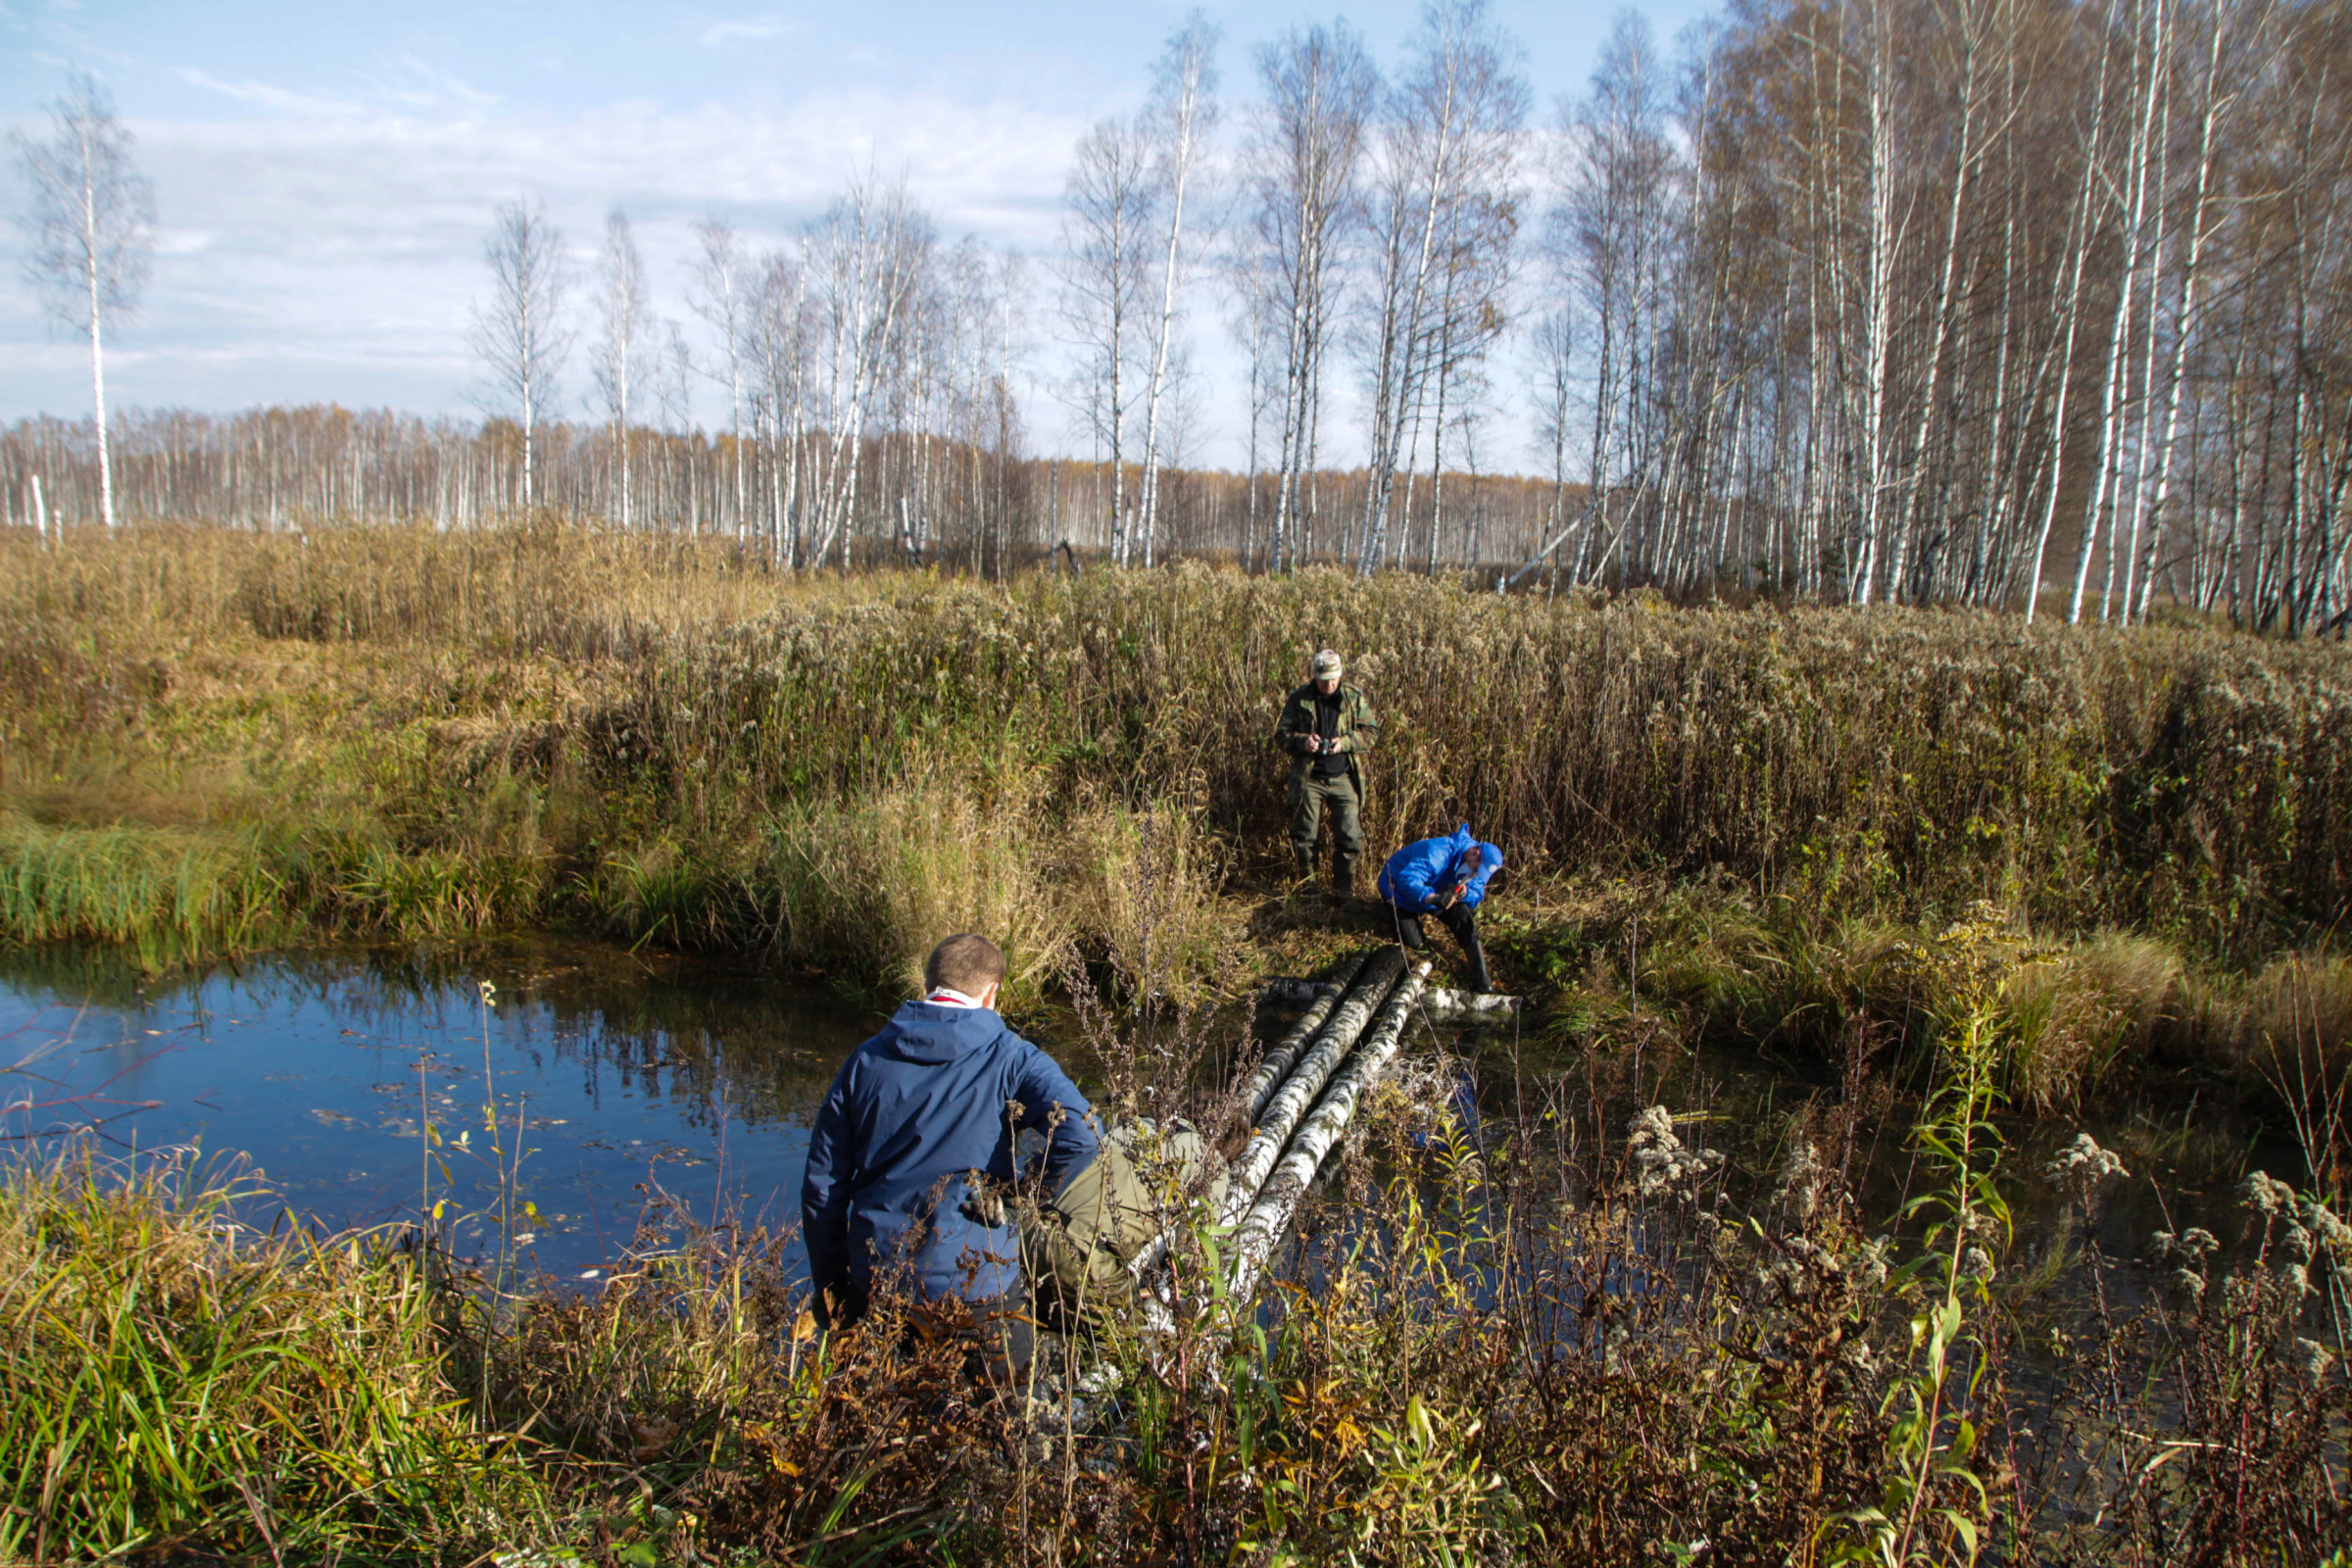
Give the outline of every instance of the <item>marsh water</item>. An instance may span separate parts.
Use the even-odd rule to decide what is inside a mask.
[[[257,1225],[297,1221],[329,1231],[407,1222],[437,1204],[456,1249],[488,1257],[506,1241],[523,1270],[588,1280],[614,1266],[644,1222],[686,1218],[782,1229],[793,1220],[810,1118],[841,1061],[885,1018],[886,1007],[753,962],[654,956],[592,944],[518,941],[463,950],[321,950],[154,976],[98,954],[6,955],[0,970],[0,1135],[35,1147],[76,1128],[109,1155],[244,1169],[254,1190],[241,1217]],[[2057,1206],[2026,1174],[2081,1126],[2122,1152],[2133,1172],[2103,1212],[2100,1243],[2114,1256],[2133,1256],[2154,1229],[2214,1221],[2249,1167],[2298,1180],[2301,1164],[2223,1091],[2193,1087],[2104,1107],[2082,1120],[2018,1124],[2011,1131],[2022,1240],[2051,1231]],[[1720,1050],[1682,1063],[1662,1098],[1698,1110],[1688,1136],[1723,1147],[1752,1183],[1768,1182],[1792,1107],[1835,1092],[1788,1064]],[[1530,1082],[1548,1084],[1551,1104],[1572,1103],[1587,1073],[1510,1025],[1442,1037],[1477,1068],[1478,1097],[1494,1125],[1525,1114]],[[1867,1138],[1855,1175],[1867,1211],[1891,1216],[1909,1185],[1908,1119],[1898,1107]],[[1030,1031],[1091,1088],[1097,1064],[1077,1041],[1033,1024]],[[1237,1008],[1209,1026],[1238,1040],[1249,1019]]]
[[[245,1204],[247,1221],[269,1224],[282,1213],[329,1230],[406,1221],[438,1204],[458,1249],[485,1255],[497,1250],[502,1199],[520,1262],[564,1277],[611,1267],[644,1221],[674,1212],[774,1227],[794,1216],[810,1117],[840,1062],[882,1019],[878,1008],[754,965],[650,958],[600,946],[525,944],[448,954],[376,950],[289,954],[170,976],[145,976],[99,956],[16,956],[0,967],[0,1066],[23,1066],[0,1084],[11,1137],[82,1129],[113,1156],[154,1158],[175,1149],[197,1164],[242,1164],[268,1196]]]

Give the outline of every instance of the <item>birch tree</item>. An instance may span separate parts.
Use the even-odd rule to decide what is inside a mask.
[[[766,257],[741,326],[743,359],[736,373],[756,372],[759,384],[749,398],[766,439],[764,528],[770,560],[792,566],[813,564],[804,558],[803,489],[808,464],[808,415],[812,396],[816,308],[805,282],[804,258],[782,249]],[[731,464],[739,506],[738,536],[750,534],[740,414],[735,420],[737,438]]]
[[[651,310],[644,269],[625,214],[617,207],[609,215],[598,264],[597,302],[600,329],[594,374],[604,401],[618,465],[617,521],[625,529],[631,525],[631,401],[648,370],[653,349],[648,340]]]
[[[1361,215],[1357,176],[1381,81],[1361,41],[1343,22],[1292,32],[1259,50],[1258,71],[1263,96],[1247,153],[1252,232],[1269,293],[1269,306],[1284,321],[1276,370],[1281,416],[1267,564],[1276,571],[1302,563],[1311,545],[1325,363],[1350,239]]]
[[[1066,187],[1063,248],[1059,268],[1064,324],[1081,355],[1076,392],[1098,444],[1110,466],[1111,490],[1104,533],[1115,564],[1129,564],[1134,541],[1126,488],[1128,427],[1134,395],[1131,372],[1143,343],[1154,207],[1150,141],[1134,123],[1114,118],[1100,122],[1078,144]]]
[[[902,180],[884,187],[869,177],[858,180],[812,225],[805,240],[816,358],[811,379],[816,420],[824,436],[811,460],[811,564],[821,564],[838,546],[846,566],[859,490],[866,426],[881,398],[933,249],[933,230]]]
[[[730,457],[734,509],[739,530],[749,510],[742,448],[745,402],[745,344],[750,321],[748,264],[735,227],[724,216],[709,215],[694,225],[697,248],[688,298],[689,305],[708,327],[719,350],[708,364],[714,382],[727,388],[727,416],[722,426],[732,438]]]
[[[1427,11],[1407,74],[1388,96],[1382,122],[1382,171],[1371,206],[1375,274],[1364,352],[1372,406],[1367,485],[1357,567],[1367,575],[1383,559],[1396,475],[1413,461],[1407,437],[1417,443],[1433,342],[1431,309],[1443,280],[1437,269],[1442,239],[1455,235],[1481,200],[1507,183],[1524,119],[1526,87],[1511,67],[1516,47],[1490,24],[1483,0],[1444,0]]]
[[[154,211],[152,188],[131,161],[132,137],[117,117],[111,97],[91,74],[75,74],[50,109],[51,133],[46,141],[12,135],[32,199],[24,222],[29,242],[24,270],[56,322],[85,336],[89,345],[101,517],[110,530],[117,521],[104,368],[105,323],[132,318],[152,265]]]
[[[1196,10],[1168,43],[1160,64],[1152,101],[1145,112],[1144,131],[1155,144],[1156,206],[1165,212],[1166,240],[1159,261],[1159,303],[1146,391],[1145,460],[1142,480],[1143,564],[1152,564],[1157,533],[1158,477],[1162,452],[1161,412],[1177,322],[1179,295],[1191,261],[1186,249],[1186,214],[1202,160],[1204,144],[1216,122],[1214,52],[1221,32]]]
[[[1582,448],[1588,513],[1575,521],[1582,539],[1570,564],[1578,580],[1606,570],[1610,550],[1599,547],[1613,488],[1626,470],[1640,465],[1642,412],[1650,399],[1651,349],[1667,289],[1676,157],[1669,135],[1664,74],[1648,25],[1637,13],[1621,13],[1603,48],[1586,97],[1561,103],[1554,155],[1545,172],[1551,197],[1544,252],[1562,318],[1549,340],[1563,353],[1575,339],[1586,344],[1576,365],[1555,366],[1548,407],[1565,411],[1565,379],[1574,376],[1588,388],[1592,421]],[[1555,482],[1565,487],[1566,429],[1555,424]],[[1556,536],[1544,554],[1565,542]]]
[[[475,304],[470,341],[486,371],[483,400],[493,408],[513,411],[521,434],[520,502],[525,511],[537,505],[536,450],[539,425],[557,407],[562,369],[572,344],[572,333],[563,318],[570,274],[561,232],[549,220],[541,204],[517,198],[498,207],[485,253],[493,276],[490,297]]]

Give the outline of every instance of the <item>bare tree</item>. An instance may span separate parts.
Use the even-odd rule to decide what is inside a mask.
[[[656,370],[656,395],[663,432],[679,436],[694,429],[691,387],[694,368],[693,355],[677,319],[665,318],[662,321],[662,334]]]
[[[688,302],[717,339],[720,353],[711,364],[712,379],[727,388],[729,403],[724,428],[734,437],[733,468],[735,510],[739,528],[748,506],[742,450],[742,420],[745,408],[745,344],[751,325],[750,285],[746,277],[747,265],[737,233],[728,220],[713,214],[694,225],[699,248]]]
[[[1358,571],[1368,573],[1380,564],[1391,523],[1396,478],[1413,466],[1440,332],[1446,255],[1455,246],[1494,242],[1470,237],[1480,213],[1501,203],[1524,122],[1526,85],[1510,66],[1517,47],[1490,24],[1483,0],[1441,0],[1426,12],[1410,69],[1383,108],[1382,169],[1371,210],[1376,276],[1364,350],[1373,407]],[[1510,224],[1490,230],[1507,243]]]
[[[1145,115],[1146,132],[1158,144],[1155,159],[1159,200],[1167,213],[1166,241],[1160,267],[1160,305],[1152,346],[1152,358],[1146,390],[1146,425],[1142,506],[1143,564],[1152,564],[1158,522],[1158,471],[1161,460],[1161,403],[1167,380],[1181,285],[1190,261],[1185,251],[1187,199],[1202,159],[1202,147],[1216,121],[1214,51],[1221,32],[1196,10],[1165,47],[1152,101]]]
[[[536,504],[535,449],[538,424],[556,409],[561,371],[573,338],[562,318],[570,274],[560,231],[548,220],[542,205],[517,199],[500,205],[485,252],[493,273],[490,301],[475,305],[471,340],[487,373],[486,402],[515,411],[522,435],[521,504],[526,510]]]
[[[902,181],[885,188],[868,179],[858,181],[811,228],[805,241],[817,361],[810,379],[819,425],[828,436],[812,459],[814,502],[812,564],[821,564],[837,544],[846,564],[863,469],[863,435],[907,349],[905,330],[936,249],[931,225]]]
[[[1112,488],[1106,539],[1115,563],[1128,564],[1134,542],[1125,485],[1127,425],[1131,411],[1130,364],[1140,350],[1153,202],[1149,142],[1136,126],[1115,118],[1100,122],[1078,144],[1067,184],[1064,245],[1059,267],[1064,320],[1083,357],[1076,393],[1110,466]]]
[[[644,377],[653,348],[647,342],[651,312],[644,268],[624,213],[617,207],[607,218],[605,240],[598,262],[597,299],[600,326],[595,375],[612,431],[618,462],[618,522],[624,529],[631,524],[631,405],[637,383]]]
[[[810,394],[813,310],[805,285],[803,269],[789,252],[777,251],[766,258],[743,324],[748,362],[759,373],[759,385],[751,396],[758,423],[768,432],[766,474],[766,524],[771,560],[801,565],[804,434]],[[746,467],[740,439],[732,465],[739,486]]]
[[[104,324],[110,316],[120,320],[132,315],[152,265],[153,190],[130,160],[131,136],[117,118],[110,95],[88,74],[75,74],[51,108],[53,134],[46,142],[13,135],[33,201],[24,221],[30,243],[24,266],[26,277],[43,295],[52,318],[70,329],[86,334],[89,341],[103,522],[110,530],[117,523],[104,373]]]
[[[1611,549],[1595,548],[1607,524],[1612,486],[1629,470],[1646,466],[1648,441],[1641,414],[1654,401],[1655,346],[1673,254],[1670,243],[1678,220],[1673,202],[1679,171],[1668,129],[1662,73],[1650,29],[1638,13],[1621,13],[1604,46],[1586,98],[1561,104],[1556,155],[1547,172],[1552,198],[1544,249],[1559,309],[1567,313],[1547,340],[1562,354],[1581,342],[1577,378],[1589,391],[1592,421],[1584,448],[1587,508],[1575,522],[1562,517],[1548,548],[1556,550],[1573,527],[1583,539],[1573,563],[1578,577],[1606,570]],[[1547,406],[1565,412],[1570,371],[1555,368]],[[1564,492],[1566,430],[1555,425],[1555,482]]]
[[[1268,309],[1283,318],[1279,363],[1281,422],[1267,565],[1276,571],[1300,563],[1311,544],[1324,364],[1351,229],[1360,216],[1357,180],[1369,119],[1380,93],[1380,78],[1358,36],[1342,22],[1298,31],[1261,49],[1257,65],[1265,98],[1247,153],[1253,232],[1268,292]]]
[[[1267,416],[1276,405],[1276,352],[1281,328],[1268,258],[1260,247],[1249,243],[1226,259],[1231,310],[1227,324],[1233,342],[1247,354],[1249,367],[1245,519],[1238,555],[1245,571],[1254,564],[1260,506],[1261,444]]]

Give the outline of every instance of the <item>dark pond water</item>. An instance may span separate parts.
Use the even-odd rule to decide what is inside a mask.
[[[794,1219],[809,1121],[840,1061],[884,1019],[885,1009],[749,963],[652,957],[589,944],[522,943],[452,952],[328,951],[275,956],[201,972],[146,977],[101,956],[0,956],[0,1070],[1,1134],[17,1139],[93,1122],[106,1151],[129,1158],[193,1148],[201,1160],[242,1161],[271,1196],[246,1208],[262,1224],[287,1213],[331,1230],[407,1221],[440,1203],[458,1249],[485,1256],[497,1250],[502,1193],[517,1207],[510,1228],[521,1265],[576,1280],[612,1266],[644,1219],[674,1212],[779,1227]],[[2059,1219],[2057,1197],[2030,1173],[2081,1127],[2123,1153],[2133,1175],[2110,1196],[2098,1227],[2110,1256],[2134,1256],[2154,1229],[2224,1223],[2235,1181],[2257,1167],[2301,1184],[2302,1162],[2223,1091],[2192,1089],[2096,1107],[2085,1119],[2011,1124],[2007,1166],[2023,1243],[2047,1234]],[[1749,1193],[1769,1185],[1800,1104],[1834,1102],[1836,1087],[1734,1050],[1674,1061],[1657,1098],[1696,1115],[1683,1125],[1688,1141],[1726,1149]],[[1574,1115],[1594,1090],[1621,1096],[1509,1025],[1443,1038],[1475,1065],[1478,1099],[1494,1133],[1544,1102]],[[1892,1218],[1910,1189],[1909,1105],[1893,1102],[1858,1142],[1855,1182],[1871,1219]],[[1030,1031],[1089,1089],[1097,1077],[1092,1057],[1049,1027]],[[1244,1019],[1235,1011],[1210,1024],[1219,1041],[1239,1042]]]
[[[198,974],[143,978],[96,956],[0,961],[0,1067],[22,1062],[26,1071],[0,1078],[0,1102],[46,1102],[12,1111],[0,1129],[14,1137],[96,1121],[103,1148],[126,1158],[191,1145],[207,1159],[243,1158],[283,1207],[330,1229],[413,1220],[422,1204],[444,1204],[462,1250],[494,1251],[503,1163],[519,1216],[512,1226],[523,1263],[573,1277],[610,1266],[652,1209],[673,1199],[705,1221],[717,1214],[775,1225],[794,1216],[810,1117],[840,1062],[883,1018],[879,1009],[744,965],[644,958],[604,948],[530,945],[451,956],[375,951],[284,955]],[[488,1105],[497,1105],[504,1161],[494,1156]],[[428,1151],[419,1124],[429,1124],[440,1142]]]

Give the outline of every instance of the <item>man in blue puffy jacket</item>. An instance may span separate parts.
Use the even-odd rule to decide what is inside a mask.
[[[812,1128],[802,1194],[804,1225],[820,1320],[847,1324],[862,1312],[878,1277],[932,1302],[961,1298],[984,1322],[1021,1309],[1020,1242],[1007,1193],[1015,1177],[1014,1143],[1023,1129],[1045,1134],[1044,1188],[1053,1193],[1097,1156],[1098,1137],[1089,1103],[1051,1056],[1010,1030],[994,1008],[1006,964],[995,942],[962,933],[941,943],[926,961],[926,998],[903,1004],[882,1031],[861,1045],[838,1073]]]
[[[1474,916],[1489,881],[1503,859],[1499,847],[1478,842],[1464,823],[1451,836],[1432,837],[1407,846],[1389,858],[1378,878],[1378,892],[1391,906],[1399,942],[1410,951],[1424,947],[1423,916],[1434,915],[1450,929],[1469,963],[1471,989],[1485,994],[1492,986]]]

